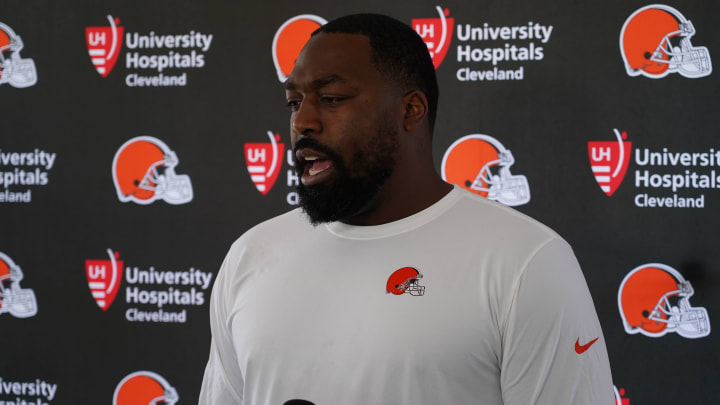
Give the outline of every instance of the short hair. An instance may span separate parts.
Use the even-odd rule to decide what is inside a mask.
[[[400,21],[384,15],[365,13],[345,16],[331,21],[314,31],[312,37],[321,32],[328,33],[361,34],[368,37],[372,53],[372,63],[379,72],[386,75],[405,90],[420,90],[428,100],[428,115],[430,134],[434,128],[439,92],[435,69],[426,44],[422,39],[411,27]]]

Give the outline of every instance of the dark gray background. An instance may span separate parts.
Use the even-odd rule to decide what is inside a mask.
[[[0,86],[0,150],[29,151],[38,148],[59,153],[47,187],[34,187],[32,204],[0,204],[0,248],[26,272],[21,286],[35,290],[39,314],[26,320],[0,315],[0,340],[6,348],[0,358],[0,377],[7,381],[33,381],[38,378],[60,385],[54,404],[110,403],[115,386],[125,375],[141,369],[161,373],[178,391],[181,403],[196,403],[210,342],[207,305],[190,309],[187,324],[130,323],[124,319],[124,284],[108,312],[99,311],[88,290],[83,261],[105,258],[106,247],[119,251],[126,265],[187,269],[192,266],[215,274],[230,244],[250,226],[288,210],[285,162],[275,186],[265,197],[256,191],[247,173],[243,151],[244,142],[266,142],[266,130],[279,132],[288,146],[288,113],[271,58],[271,42],[277,28],[291,16],[308,13],[330,19],[357,11],[386,13],[410,24],[412,18],[435,18],[435,2],[364,1],[351,4],[332,2],[149,1],[4,1],[0,21],[12,27],[26,43],[21,56],[35,60],[39,81],[27,89]],[[705,209],[638,208],[633,205],[635,168],[632,157],[624,183],[610,199],[601,192],[589,168],[587,141],[613,141],[612,128],[626,130],[634,147],[696,152],[719,148],[718,73],[697,80],[673,74],[661,80],[627,76],[617,45],[623,21],[646,2],[634,1],[443,1],[457,24],[523,25],[531,21],[554,27],[543,61],[504,64],[505,68],[525,65],[523,81],[459,82],[455,77],[458,67],[491,68],[491,64],[456,62],[456,32],[445,60],[437,70],[441,93],[435,136],[435,160],[437,168],[448,145],[465,134],[484,133],[499,139],[516,157],[513,173],[527,175],[532,195],[531,203],[516,208],[551,226],[572,244],[583,269],[603,326],[616,386],[625,388],[631,405],[720,403],[720,347],[716,333],[702,339],[686,339],[671,333],[659,339],[625,333],[618,311],[617,290],[625,274],[642,263],[659,262],[677,268],[696,289],[690,303],[707,308],[712,325],[719,312],[720,258],[716,229],[720,221],[720,190],[705,190]],[[106,26],[108,13],[119,18],[126,31],[180,34],[193,30],[215,35],[203,69],[188,69],[187,87],[130,88],[125,85],[124,47],[110,76],[101,79],[90,62],[84,38],[85,26]],[[179,157],[178,173],[191,176],[195,198],[190,204],[172,206],[160,201],[147,206],[118,202],[110,173],[113,156],[123,142],[141,134],[163,139]],[[712,58],[720,51],[720,36],[717,31],[718,1],[688,1],[667,4],[680,10],[698,30],[691,42],[708,48]],[[665,191],[646,190],[652,195],[670,195]]]

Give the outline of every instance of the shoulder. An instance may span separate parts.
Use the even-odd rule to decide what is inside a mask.
[[[234,241],[227,254],[222,267],[227,272],[235,273],[242,264],[255,263],[271,256],[276,252],[283,251],[277,247],[287,248],[292,245],[293,238],[302,237],[306,232],[310,232],[313,228],[304,217],[299,208],[288,212],[262,222],[252,227]]]
[[[501,250],[511,249],[515,252],[525,250],[529,253],[554,240],[565,242],[555,231],[538,221],[512,208],[461,189],[461,195],[453,208],[447,212],[448,221],[456,232],[465,237],[482,241],[483,245]]]
[[[247,245],[263,245],[267,243],[276,244],[294,236],[298,236],[298,232],[304,232],[312,228],[302,214],[301,209],[295,209],[264,221],[252,227],[234,241],[230,249],[230,253],[244,249]]]

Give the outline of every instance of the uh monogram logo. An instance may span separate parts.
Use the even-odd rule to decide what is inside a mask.
[[[614,131],[617,141],[592,141],[588,142],[588,152],[592,171],[597,182],[603,192],[608,196],[612,196],[622,182],[626,173],[631,153],[632,142],[626,140],[628,135],[624,130],[621,134],[616,128]]]
[[[449,10],[436,6],[439,18],[412,19],[411,25],[414,29],[421,37],[427,46],[435,68],[437,69],[444,59],[448,51],[453,33],[454,19],[449,17]]]
[[[284,143],[280,142],[280,134],[275,134],[271,131],[266,131],[270,142],[260,143],[245,143],[244,148],[247,169],[252,181],[257,189],[262,195],[266,195],[271,189],[276,181],[282,165],[282,157],[284,156],[285,148]]]
[[[615,399],[614,405],[630,405],[630,399],[626,397],[625,389],[621,387],[621,388],[618,389],[615,385],[613,387]]]
[[[116,297],[122,277],[123,269],[123,261],[119,260],[119,253],[107,248],[109,260],[91,259],[86,260],[86,274],[90,290],[93,297],[100,309],[106,311],[110,306]]]
[[[97,71],[102,77],[106,77],[114,67],[118,57],[122,43],[124,28],[119,25],[119,19],[108,15],[107,17],[110,25],[105,27],[86,27],[86,42],[90,58]]]

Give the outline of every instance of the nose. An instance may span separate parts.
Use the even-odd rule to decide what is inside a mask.
[[[291,129],[294,134],[307,136],[310,135],[316,135],[322,132],[322,125],[320,117],[320,113],[317,104],[313,103],[311,99],[307,98],[301,102],[298,108],[291,116]]]

